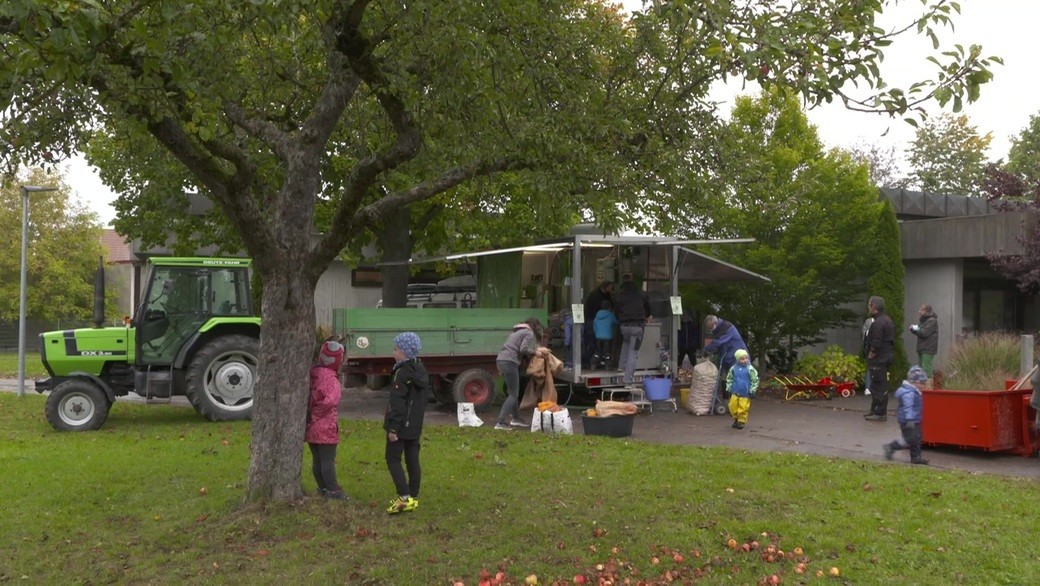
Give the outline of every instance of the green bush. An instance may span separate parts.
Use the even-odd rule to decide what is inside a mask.
[[[1020,338],[1016,335],[1000,332],[987,332],[957,341],[951,348],[944,371],[944,388],[964,390],[1003,390],[1005,380],[1018,378],[1020,363]]]
[[[864,360],[858,356],[846,353],[839,345],[831,345],[820,355],[806,355],[799,359],[795,366],[795,372],[813,380],[818,380],[825,377],[829,377],[836,382],[843,382],[854,381],[861,384],[865,379],[866,367]]]

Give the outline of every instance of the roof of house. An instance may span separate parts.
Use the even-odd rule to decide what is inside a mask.
[[[104,229],[100,238],[100,242],[107,252],[107,259],[109,263],[131,263],[133,260],[130,247],[122,236],[117,233],[114,229]]]

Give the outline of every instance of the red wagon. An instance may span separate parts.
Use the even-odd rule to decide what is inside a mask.
[[[836,395],[847,398],[855,395],[856,381],[836,382],[827,377],[814,381],[803,376],[795,375],[778,375],[773,378],[785,387],[785,400],[812,399],[830,399]]]

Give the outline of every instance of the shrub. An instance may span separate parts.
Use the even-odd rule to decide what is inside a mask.
[[[1002,332],[988,332],[958,340],[951,348],[944,371],[944,387],[948,389],[973,390],[1004,390],[1004,381],[1018,376],[1020,362],[1020,336]]]
[[[825,377],[829,377],[836,382],[854,381],[861,384],[865,379],[866,365],[863,359],[856,355],[848,354],[838,345],[831,345],[820,355],[805,355],[796,362],[795,369],[799,374],[814,380],[818,380]]]

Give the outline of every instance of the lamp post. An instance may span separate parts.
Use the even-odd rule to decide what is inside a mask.
[[[22,195],[22,225],[21,258],[20,289],[18,354],[18,378],[17,397],[23,397],[25,393],[25,350],[26,316],[27,266],[27,241],[29,210],[29,193],[57,191],[57,187],[23,186],[21,187]]]

